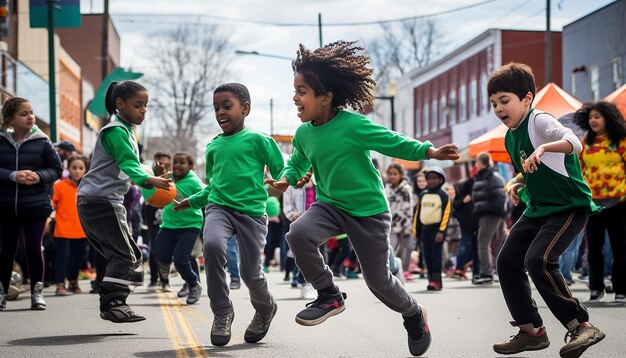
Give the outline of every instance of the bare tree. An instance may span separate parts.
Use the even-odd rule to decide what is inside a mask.
[[[206,135],[215,125],[212,114],[212,91],[227,75],[227,67],[229,62],[228,39],[216,26],[194,28],[186,26],[181,26],[155,38],[149,39],[148,52],[156,73],[146,79],[150,86],[151,115],[159,121],[162,140],[158,143],[148,143],[154,149],[171,153],[186,151],[194,155],[198,154],[199,135]]]
[[[396,25],[381,24],[381,36],[365,42],[367,51],[371,58],[375,71],[375,78],[378,89],[385,89],[391,80],[404,74],[413,69],[423,67],[429,64],[439,53],[444,44],[442,31],[438,29],[438,23],[433,19],[413,19],[403,21]]]

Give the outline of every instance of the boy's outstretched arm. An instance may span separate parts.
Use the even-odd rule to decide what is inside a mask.
[[[427,159],[448,160],[457,160],[461,157],[458,153],[458,148],[456,144],[449,143],[451,144],[446,144],[438,148],[429,147],[426,153]]]

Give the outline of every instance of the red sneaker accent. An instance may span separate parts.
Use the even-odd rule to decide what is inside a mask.
[[[331,307],[339,308],[340,307],[340,303],[336,300],[334,301],[330,304],[324,304],[325,308],[327,308],[327,309]]]

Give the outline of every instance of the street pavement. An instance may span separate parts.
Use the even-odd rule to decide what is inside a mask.
[[[347,310],[316,327],[302,327],[293,319],[307,301],[300,299],[300,290],[283,281],[283,273],[274,270],[268,274],[269,286],[278,303],[278,311],[268,334],[259,344],[248,344],[243,341],[244,332],[254,313],[245,285],[231,292],[235,313],[232,341],[225,347],[213,347],[210,342],[211,314],[205,288],[200,302],[190,306],[176,297],[176,293],[148,292],[145,286],[137,288],[127,301],[137,312],[147,317],[147,321],[127,324],[116,324],[99,319],[97,295],[87,293],[65,297],[55,297],[53,287],[44,290],[48,309],[44,311],[30,311],[30,295],[22,294],[17,301],[8,301],[7,311],[0,312],[0,357],[224,357],[228,358],[255,357],[410,357],[401,317],[378,301],[367,288],[363,279],[337,281],[340,289],[348,294]],[[433,341],[426,357],[497,357],[492,348],[493,343],[504,339],[517,332],[509,323],[510,319],[498,284],[477,287],[466,281],[444,279],[444,289],[440,292],[426,292],[426,281],[422,279],[406,284],[407,288],[427,310]],[[612,303],[614,295],[606,295],[603,302],[589,307],[591,321],[606,333],[606,339],[587,351],[584,357],[626,357],[626,306]],[[543,351],[522,353],[515,357],[557,357],[566,331],[550,313],[537,293],[533,290],[552,345]],[[588,296],[588,289],[578,282],[572,288],[573,294],[584,301]],[[180,277],[174,277],[172,281],[175,292],[183,285]],[[80,286],[86,291],[89,286],[88,281],[83,281]]]

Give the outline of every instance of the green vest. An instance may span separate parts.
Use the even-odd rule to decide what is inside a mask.
[[[554,170],[542,161],[537,171],[530,173],[524,173],[522,169],[522,159],[531,155],[535,150],[529,135],[529,125],[534,119],[534,114],[532,109],[516,130],[508,130],[505,137],[505,146],[513,164],[517,170],[521,172],[525,179],[525,191],[523,195],[527,197],[525,216],[533,218],[542,217],[569,210],[580,211],[591,213],[599,212],[599,208],[592,202],[591,190],[583,178],[577,155],[573,154],[565,154],[563,163],[567,176]]]

